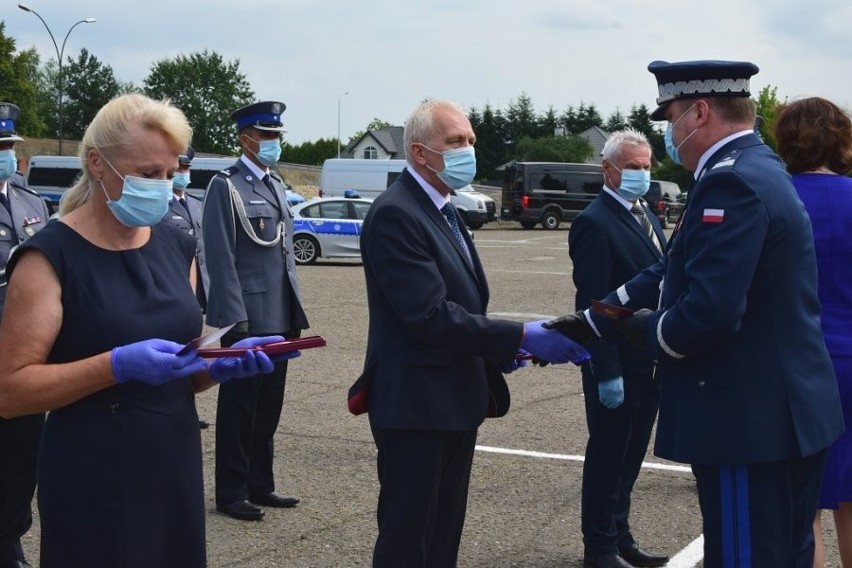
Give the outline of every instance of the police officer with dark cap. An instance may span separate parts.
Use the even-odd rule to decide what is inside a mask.
[[[204,259],[204,252],[202,234],[202,199],[185,191],[190,182],[190,167],[195,154],[194,149],[190,146],[178,156],[178,167],[172,179],[173,196],[169,205],[169,211],[163,219],[163,223],[170,224],[196,238],[197,246],[195,261],[196,266],[195,285],[196,295],[202,312],[206,311],[206,292],[208,285],[208,275]],[[205,429],[209,428],[209,423],[203,420],[199,420],[200,429]]]
[[[821,330],[814,245],[810,221],[779,158],[754,134],[755,104],[750,98],[750,79],[759,69],[749,62],[699,61],[672,63],[656,61],[649,66],[660,88],[653,119],[669,121],[665,137],[669,157],[695,174],[684,213],[675,228],[664,258],[604,298],[604,302],[636,311],[623,321],[587,311],[564,316],[548,324],[579,340],[587,339],[596,333],[611,341],[623,336],[645,349],[656,363],[661,396],[654,454],[693,466],[703,518],[705,568],[734,567],[768,568],[812,566],[814,552],[813,525],[827,449],[844,428],[838,390]]]
[[[36,461],[38,445],[45,414],[38,414],[11,419],[0,418],[0,475],[0,568],[30,566],[26,563],[20,540],[32,524],[31,501],[36,483]],[[27,187],[25,179],[16,169],[17,165],[14,143],[23,140],[15,131],[15,121],[21,113],[18,106],[0,101],[0,317],[5,303],[6,291],[5,266],[13,249],[46,225],[49,219],[49,213],[45,202],[38,194]]]
[[[286,107],[282,102],[266,101],[252,104],[237,110],[230,116],[236,123],[242,155],[234,165],[218,173],[209,183],[203,203],[203,238],[209,276],[207,324],[216,327],[237,324],[223,337],[222,344],[226,346],[251,335],[282,335],[288,338],[298,337],[308,323],[302,304],[295,266],[292,235],[293,218],[288,206],[283,181],[275,170],[281,151],[282,114]],[[287,362],[278,363],[272,373],[222,385],[219,390],[216,426],[216,459],[215,486],[217,510],[239,520],[260,520],[265,513],[259,506],[294,507],[300,499],[276,493],[273,475],[273,437],[279,422],[284,396]]]

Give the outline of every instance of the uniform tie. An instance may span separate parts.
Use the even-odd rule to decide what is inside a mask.
[[[192,216],[189,210],[188,204],[185,197],[179,197],[178,201],[182,207],[183,207],[186,212],[187,216],[188,221],[189,220],[190,224],[192,224]]]
[[[470,252],[464,239],[461,233],[454,207],[449,203],[447,203],[439,210],[443,213],[447,220],[455,237],[461,246],[467,256],[468,260],[472,262]]]
[[[644,208],[637,202],[631,207],[631,212],[641,225],[652,241],[657,250],[662,251],[661,246],[653,227],[645,212]]]
[[[0,202],[7,211],[11,217],[11,213],[10,204],[7,196],[5,192],[0,192]]]

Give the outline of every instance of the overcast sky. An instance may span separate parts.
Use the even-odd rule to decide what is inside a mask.
[[[98,22],[76,26],[66,44],[65,55],[75,57],[83,47],[114,69],[117,79],[140,84],[155,61],[205,50],[217,51],[228,61],[237,59],[258,98],[285,101],[286,139],[293,144],[337,136],[339,99],[342,140],[363,129],[375,117],[401,126],[414,106],[425,98],[448,98],[468,108],[489,104],[504,109],[523,92],[530,96],[539,115],[552,105],[559,113],[570,105],[594,104],[605,119],[618,108],[626,114],[635,103],[653,108],[657,87],[646,66],[653,60],[733,59],[753,61],[761,70],[751,81],[754,95],[765,85],[777,86],[780,99],[820,95],[849,108],[852,101],[852,3],[848,0],[687,0],[383,0],[338,2],[322,0],[146,0],[129,2],[112,0],[30,0],[25,3],[43,17],[60,44],[72,23],[93,16]],[[42,24],[33,14],[17,9],[15,0],[3,0],[2,18],[20,50],[35,46],[44,60],[55,57],[54,47]]]

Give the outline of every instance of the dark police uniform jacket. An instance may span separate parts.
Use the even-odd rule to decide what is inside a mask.
[[[13,248],[24,241],[47,224],[50,215],[45,202],[39,194],[27,187],[25,179],[20,173],[14,173],[6,182],[6,190],[8,199],[10,203],[11,215],[4,207],[0,206],[0,316],[5,305],[6,289],[5,267]]]
[[[685,213],[673,236],[666,257],[608,296],[606,302],[637,308],[659,309],[645,321],[647,351],[658,364],[656,377],[661,381],[661,398],[654,454],[667,459],[692,464],[755,464],[809,456],[829,446],[844,429],[836,380],[821,332],[814,247],[809,219],[778,157],[752,133],[729,141],[710,157],[688,195]],[[594,322],[604,330],[611,330],[610,323],[596,316]]]
[[[521,323],[486,319],[489,292],[485,275],[472,241],[464,237],[471,256],[470,262],[453,234],[445,217],[413,176],[405,169],[396,182],[375,200],[364,221],[361,244],[369,308],[369,331],[364,373],[358,381],[370,383],[368,408],[370,423],[374,428],[444,431],[474,431],[485,419],[489,404],[489,380],[506,386],[496,362],[510,364],[521,341],[523,327]]]
[[[249,335],[295,332],[309,327],[302,306],[294,259],[292,234],[293,218],[288,206],[282,180],[272,174],[273,191],[240,159],[235,165],[215,175],[209,183],[203,205],[203,241],[209,278],[207,324],[218,328],[236,322],[249,321]],[[231,185],[235,189],[248,221],[257,239],[273,244],[266,246],[255,243],[242,225],[230,189]],[[276,241],[278,226],[283,223],[282,238]]]
[[[202,280],[195,285],[206,292],[209,288],[209,277],[205,261],[202,226],[202,199],[185,192],[184,196],[189,212],[180,203],[176,195],[170,200],[169,209],[163,221],[194,237],[197,243],[196,256],[196,263]]]
[[[608,192],[602,189],[598,195],[572,222],[569,234],[569,252],[573,262],[572,277],[577,291],[576,300],[576,310],[588,309],[593,299],[598,300],[660,259],[661,253],[642,226],[628,209]],[[598,339],[587,346],[592,359],[583,365],[584,371],[594,374],[596,383],[627,375],[652,375],[654,366],[647,353],[623,338],[615,344]],[[643,205],[646,214],[662,247],[666,246],[666,238],[657,218],[647,207]]]

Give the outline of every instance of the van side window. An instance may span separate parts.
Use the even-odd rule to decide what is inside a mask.
[[[43,167],[33,166],[28,173],[28,186],[45,186],[61,188],[70,188],[81,174],[80,168],[61,168]]]
[[[575,174],[571,179],[572,183],[569,187],[569,192],[581,193],[589,195],[597,195],[601,190],[603,183],[602,174]]]
[[[397,179],[400,175],[402,171],[398,171],[396,172],[388,172],[387,177],[387,183],[386,188],[391,186]]]

